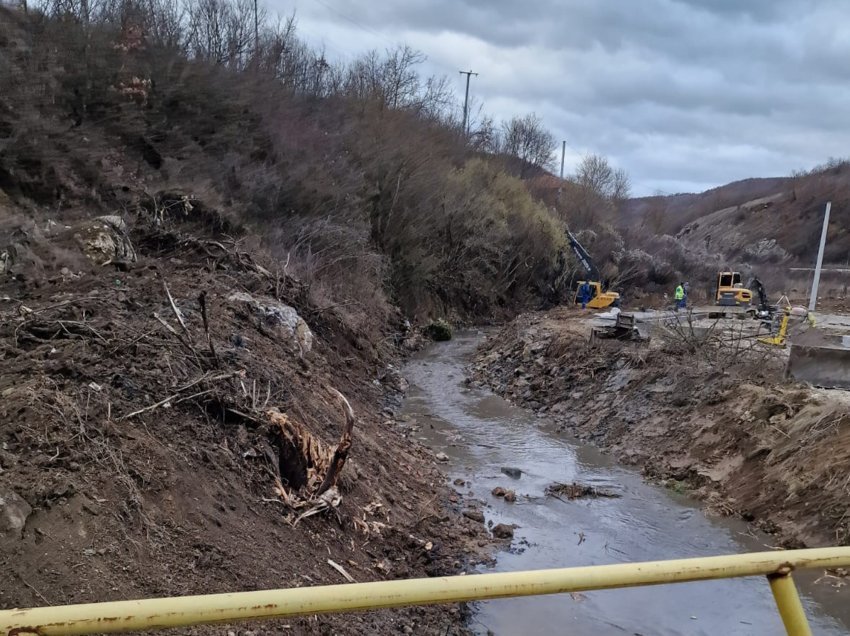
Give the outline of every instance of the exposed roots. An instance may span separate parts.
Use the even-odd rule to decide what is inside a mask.
[[[338,444],[333,449],[309,431],[306,427],[275,408],[267,409],[264,414],[272,428],[278,446],[278,479],[275,489],[279,497],[293,510],[308,509],[297,518],[296,523],[305,518],[338,507],[342,498],[336,486],[348,456],[352,442],[352,434],[356,417],[348,401],[337,389],[329,388],[330,392],[342,402],[345,421]]]

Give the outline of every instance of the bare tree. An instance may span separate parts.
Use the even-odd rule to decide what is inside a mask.
[[[554,137],[543,125],[542,119],[537,115],[532,113],[522,117],[515,117],[502,125],[503,138],[502,143],[502,151],[506,154],[518,158],[522,163],[520,170],[520,177],[526,177],[530,167],[544,169],[551,166],[555,147]]]
[[[381,67],[381,81],[383,98],[387,106],[394,109],[412,105],[418,100],[420,89],[420,80],[416,67],[426,60],[426,56],[422,53],[413,49],[407,45],[403,45],[391,50],[387,50],[385,59]]]
[[[497,129],[493,119],[489,116],[485,116],[481,121],[471,132],[470,138],[472,147],[475,151],[490,153],[494,153],[498,152],[500,142],[498,129]]]

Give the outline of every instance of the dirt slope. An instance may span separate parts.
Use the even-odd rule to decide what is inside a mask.
[[[0,584],[0,607],[15,607],[346,582],[327,562],[332,559],[358,581],[454,573],[466,568],[484,529],[454,513],[431,454],[400,436],[380,404],[405,386],[391,367],[391,349],[351,331],[332,308],[312,306],[298,281],[272,274],[228,237],[210,230],[214,222],[128,218],[134,226],[124,233],[107,221],[63,218],[63,224],[25,224],[5,251],[16,266],[3,274],[0,295],[0,563],[7,575]],[[335,444],[346,418],[333,388],[348,398],[356,415],[353,448],[338,486],[342,499],[338,508],[296,521],[307,508],[292,509],[278,493],[287,472],[284,440],[268,414],[272,407],[300,424],[327,447]],[[414,609],[345,616],[308,618],[260,626],[261,633],[461,633],[461,609],[451,607]],[[225,633],[224,628],[204,628],[191,633]],[[208,321],[207,332],[200,297],[203,293]]]
[[[817,391],[781,381],[781,362],[758,352],[733,364],[722,363],[709,352],[657,342],[650,346],[603,341],[589,344],[587,325],[573,311],[558,310],[522,316],[487,341],[473,369],[473,376],[515,402],[549,414],[572,433],[616,454],[622,461],[642,467],[645,473],[674,487],[688,486],[716,513],[738,515],[777,535],[777,542],[787,546],[850,545],[850,418],[846,393]]]
[[[732,183],[702,193],[635,199],[628,202],[622,213],[627,224],[657,233],[671,234],[693,247],[720,252],[732,262],[754,265],[771,263],[811,266],[815,258],[825,202],[831,200],[833,210],[825,258],[825,263],[845,265],[850,251],[849,217],[850,213],[850,163],[835,162],[805,174],[773,179],[749,179]]]

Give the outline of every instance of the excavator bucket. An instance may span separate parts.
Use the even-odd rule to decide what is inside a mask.
[[[850,389],[850,337],[846,336],[824,334],[813,329],[792,339],[790,346],[790,354],[787,369],[788,375],[793,379],[821,387]]]

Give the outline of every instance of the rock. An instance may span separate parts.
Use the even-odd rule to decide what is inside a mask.
[[[126,233],[126,224],[120,216],[114,215],[106,215],[84,222],[73,228],[73,235],[86,257],[97,264],[102,265],[111,262],[135,262],[137,257],[133,246]]]
[[[496,497],[504,497],[507,491],[504,488],[500,487],[495,487],[491,492],[492,495]]]
[[[424,332],[427,336],[436,341],[447,341],[452,339],[452,329],[449,323],[442,319],[438,319],[425,327]]]
[[[20,539],[28,518],[32,513],[32,509],[28,503],[19,495],[15,491],[2,489],[0,492],[0,535],[10,535],[17,539]]]
[[[378,379],[381,381],[384,386],[399,393],[405,394],[409,388],[409,383],[395,366],[390,364],[387,367]]]
[[[465,482],[462,478],[458,478],[454,480],[453,484],[456,486],[464,486],[465,484]]]
[[[435,456],[436,460],[440,462],[448,462],[449,458],[447,454],[443,452],[437,452]]]
[[[481,511],[469,509],[462,512],[463,516],[476,522],[483,523],[485,519],[484,515]]]
[[[23,529],[29,516],[32,512],[32,508],[25,500],[12,490],[1,489],[0,492],[0,535],[10,535],[16,538],[21,538]]]
[[[518,468],[512,467],[502,467],[501,470],[502,473],[510,477],[515,479],[519,479],[522,474],[522,470]]]
[[[503,524],[496,524],[492,529],[493,536],[497,538],[504,539],[509,539],[514,537],[514,529],[511,525]]]
[[[228,298],[229,302],[243,303],[250,307],[255,314],[263,321],[265,325],[278,331],[285,341],[296,344],[302,357],[311,351],[313,340],[313,334],[306,322],[302,319],[294,308],[268,297],[255,298],[246,292],[234,292]]]
[[[505,501],[508,502],[512,503],[516,501],[516,495],[514,491],[513,490],[509,490],[505,492],[504,497]]]

